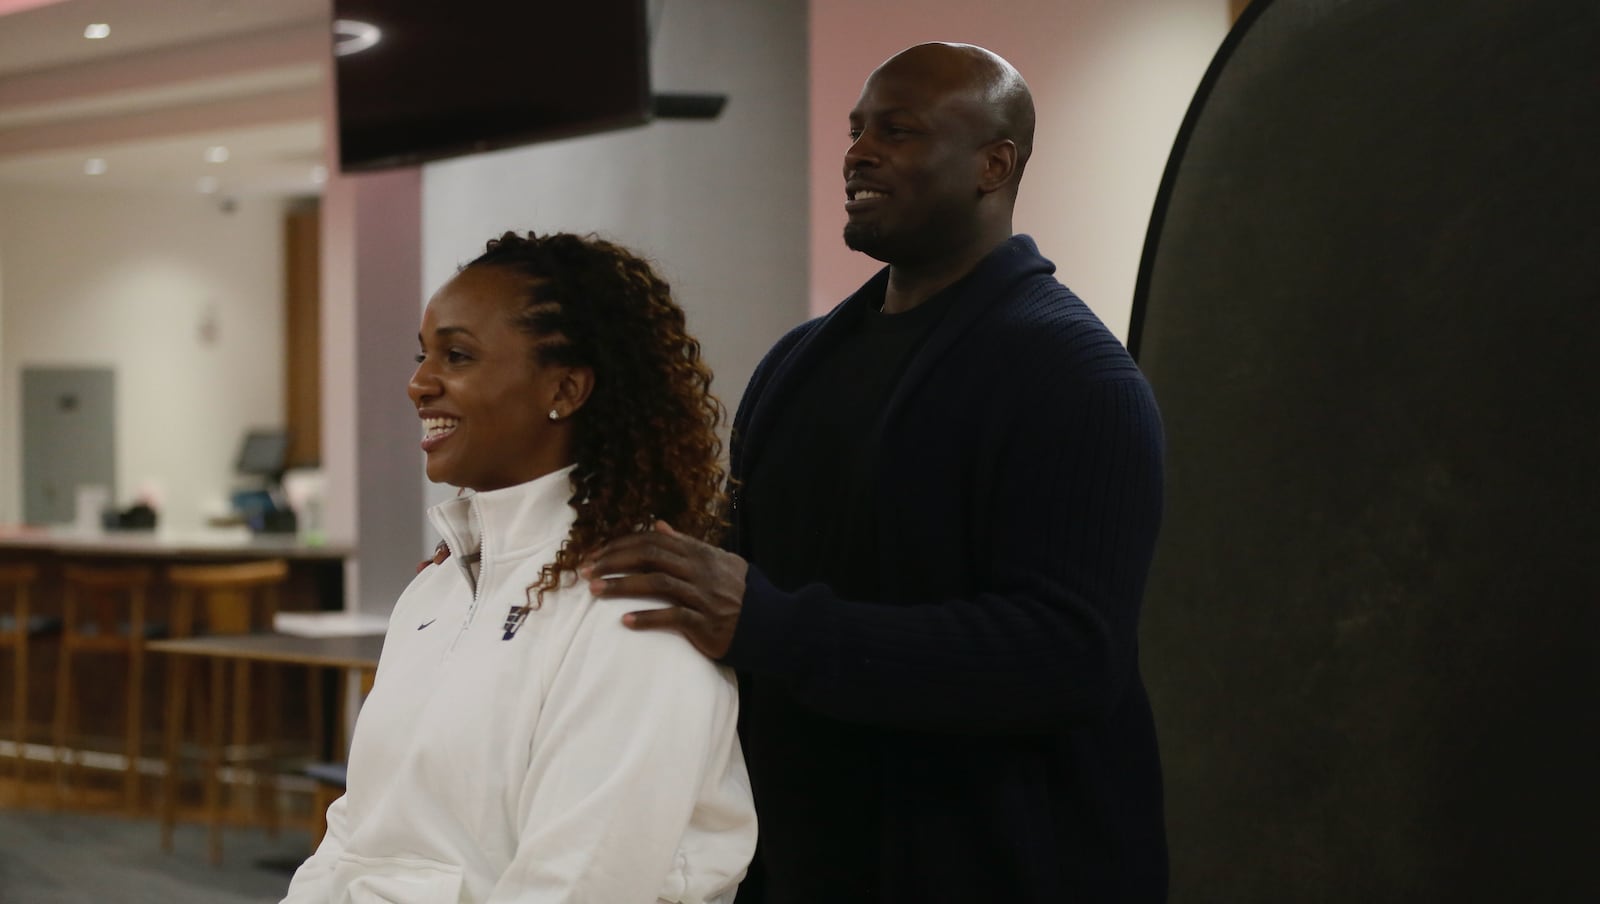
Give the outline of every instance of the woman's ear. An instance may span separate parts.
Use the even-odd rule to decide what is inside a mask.
[[[555,396],[552,402],[552,410],[560,411],[560,417],[564,419],[571,416],[583,407],[592,391],[594,383],[594,370],[589,367],[570,367],[564,368],[557,383]]]

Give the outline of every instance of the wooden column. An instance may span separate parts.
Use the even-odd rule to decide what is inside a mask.
[[[320,207],[315,201],[290,208],[285,218],[285,420],[290,439],[287,460],[288,466],[315,466],[321,464],[320,269]]]

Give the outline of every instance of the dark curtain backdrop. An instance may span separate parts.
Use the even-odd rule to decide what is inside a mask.
[[[1600,1],[1575,0],[1255,0],[1239,20],[1198,93],[1167,169],[1142,263],[1130,343],[1159,395],[1168,435],[1168,512],[1145,605],[1142,659],[1157,711],[1167,780],[1174,902],[1600,901],[1600,744],[1600,227]]]

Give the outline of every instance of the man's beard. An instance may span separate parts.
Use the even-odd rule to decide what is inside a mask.
[[[890,249],[877,228],[870,224],[860,224],[846,222],[843,231],[843,238],[847,248],[867,255],[881,261],[888,262],[885,256],[890,253]]]

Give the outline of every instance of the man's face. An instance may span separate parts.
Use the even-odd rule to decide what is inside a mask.
[[[947,79],[928,78],[890,64],[870,76],[849,119],[852,144],[844,157],[847,223],[843,232],[847,246],[890,264],[911,264],[945,254],[975,235],[978,183],[983,167],[976,104],[971,92]]]

